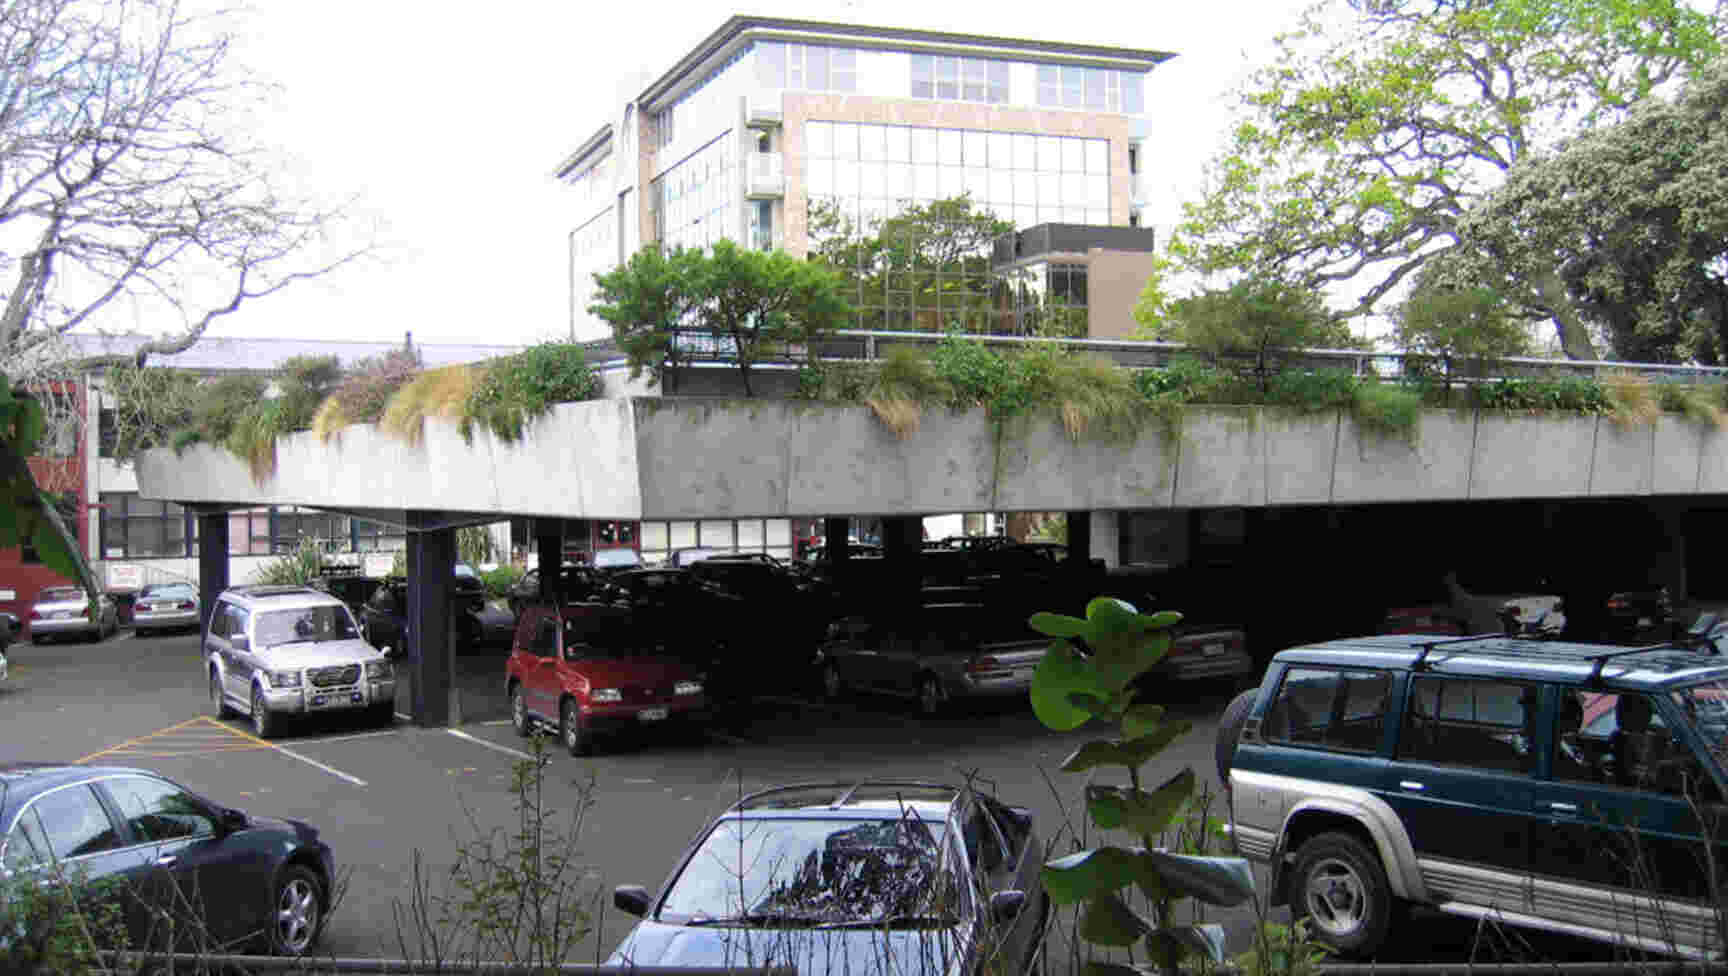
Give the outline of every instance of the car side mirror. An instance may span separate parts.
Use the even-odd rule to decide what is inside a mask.
[[[635,885],[623,885],[615,887],[613,901],[616,908],[628,914],[638,917],[645,917],[651,902],[650,895],[644,887]]]
[[[1024,906],[1026,898],[1024,892],[1017,890],[1005,890],[994,893],[990,899],[989,909],[992,920],[999,923],[1011,921],[1019,915]]]
[[[231,648],[235,650],[249,650],[250,645],[249,638],[242,634],[240,635],[230,635],[229,640]]]
[[[218,826],[221,833],[225,835],[245,829],[249,824],[248,818],[244,811],[231,808],[223,808],[218,817]]]

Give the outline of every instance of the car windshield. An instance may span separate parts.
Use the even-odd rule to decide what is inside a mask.
[[[177,599],[192,599],[196,597],[196,592],[191,586],[184,584],[170,584],[166,585],[153,585],[144,587],[138,598]]]
[[[346,607],[340,606],[318,606],[291,610],[269,611],[258,616],[255,631],[258,643],[264,647],[300,642],[318,642],[355,639],[360,636]]]
[[[641,561],[639,556],[634,550],[626,549],[616,549],[612,550],[601,550],[594,553],[593,558],[593,565],[598,568],[610,568],[640,565]]]
[[[568,656],[580,658],[622,658],[644,653],[635,631],[630,626],[626,617],[596,614],[585,614],[564,617],[565,636],[564,643]]]
[[[1671,692],[1671,697],[1686,717],[1687,723],[1697,731],[1720,767],[1728,769],[1728,680],[1719,679],[1700,683]]]
[[[956,862],[939,854],[946,828],[910,816],[885,820],[730,818],[717,823],[672,885],[658,915],[660,920],[688,924],[842,925],[877,922],[952,924],[959,918],[961,891],[947,865]]]
[[[83,590],[72,587],[51,587],[40,590],[37,598],[38,602],[56,602],[82,600],[86,598]]]

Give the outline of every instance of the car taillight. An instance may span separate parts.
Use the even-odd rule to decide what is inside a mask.
[[[82,615],[87,619],[92,617],[93,608],[87,605],[83,608]]]
[[[183,602],[177,605],[179,609],[188,610],[195,609],[195,604],[191,602]]]
[[[1002,665],[996,658],[987,656],[973,658],[967,667],[969,672],[975,673],[1002,670]]]
[[[1628,609],[1630,605],[1629,601],[1617,595],[1608,599],[1607,608],[1613,610],[1621,610]]]
[[[42,613],[38,610],[33,609],[30,615],[30,619],[35,620],[39,620],[44,619]]]
[[[150,604],[144,603],[137,603],[134,607],[135,612],[150,612],[152,608]]]

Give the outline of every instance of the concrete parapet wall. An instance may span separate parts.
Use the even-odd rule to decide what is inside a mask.
[[[327,442],[308,432],[281,439],[276,474],[256,481],[243,461],[216,447],[150,451],[138,460],[138,481],[144,497],[193,502],[519,514],[588,518],[653,518],[930,514],[960,511],[1053,511],[1707,494],[1728,492],[1728,434],[1668,416],[1652,426],[1619,427],[1607,418],[1430,411],[1411,440],[1364,431],[1344,413],[1305,414],[1252,408],[1188,409],[1178,437],[1151,425],[1131,441],[1098,436],[1075,439],[1053,417],[1022,420],[999,427],[981,411],[924,410],[916,430],[897,437],[866,407],[768,399],[637,398],[559,405],[514,445],[479,431],[466,443],[450,421],[428,420],[421,441],[411,445],[364,425],[349,428]]]

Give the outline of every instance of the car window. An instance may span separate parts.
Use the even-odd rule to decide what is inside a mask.
[[[531,652],[540,656],[551,656],[557,652],[558,618],[548,616],[541,619],[536,626],[529,648]]]
[[[37,597],[37,602],[57,602],[87,599],[84,591],[74,587],[50,587],[40,590]]]
[[[229,605],[226,612],[227,620],[226,636],[243,636],[247,634],[250,612],[236,605]]]
[[[1010,863],[1018,864],[1024,848],[1029,838],[1031,823],[1030,819],[1016,814],[1007,808],[990,800],[983,800],[985,807],[998,827],[1003,839],[1006,853]]]
[[[1399,741],[1399,757],[1418,761],[1529,773],[1533,769],[1534,751],[1531,747],[1536,713],[1536,686],[1524,683],[1420,676],[1414,680]]]
[[[129,776],[106,780],[103,784],[137,839],[143,841],[157,841],[213,835],[215,831],[215,822],[200,802],[189,793],[170,783],[153,778]]]
[[[974,871],[993,871],[1000,867],[1004,858],[1004,850],[995,826],[980,805],[975,804],[967,817],[963,827],[963,837],[969,867]]]
[[[1554,742],[1553,775],[1554,779],[1610,785],[1676,797],[1695,796],[1704,802],[1719,803],[1720,792],[1690,748],[1669,731],[1654,700],[1644,694],[1587,692],[1576,689],[1563,689]]]
[[[533,570],[526,573],[521,579],[518,584],[518,588],[528,591],[538,591],[539,574],[538,570]]]
[[[219,603],[211,617],[209,629],[210,635],[225,638],[229,636],[230,619],[229,614],[230,605],[225,603]]]
[[[1383,740],[1386,710],[1392,679],[1390,672],[1372,669],[1331,669],[1292,667],[1286,673],[1264,719],[1261,732],[1266,741],[1352,752],[1377,752]]]
[[[114,849],[119,846],[119,835],[92,788],[86,784],[47,793],[32,802],[21,819],[20,825],[33,834],[34,846],[38,856],[46,853],[57,859],[63,860]]]

